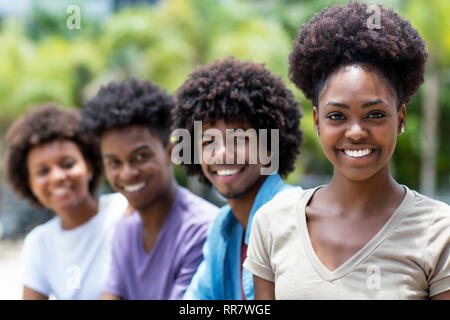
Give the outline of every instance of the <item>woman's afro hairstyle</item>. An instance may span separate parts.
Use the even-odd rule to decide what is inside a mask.
[[[86,102],[82,114],[82,129],[95,132],[99,136],[105,131],[110,129],[123,127],[133,125],[143,125],[149,128],[152,133],[157,134],[164,144],[168,143],[170,134],[171,118],[171,110],[175,105],[174,99],[168,94],[156,85],[148,81],[142,81],[132,78],[123,82],[112,82],[101,88],[96,96]]]
[[[177,105],[173,113],[174,122],[173,129],[183,128],[188,130],[192,137],[194,121],[202,121],[210,123],[220,120],[227,122],[238,121],[248,122],[255,130],[262,129],[279,129],[279,174],[285,178],[294,168],[295,160],[299,153],[299,149],[302,141],[302,133],[299,128],[301,114],[298,103],[289,89],[285,85],[281,78],[273,74],[261,64],[250,62],[242,62],[232,57],[228,57],[195,69],[177,92]],[[189,175],[197,175],[203,183],[209,184],[201,170],[200,164],[195,164],[184,164]],[[192,153],[194,149],[192,144]]]
[[[28,183],[29,175],[27,168],[27,159],[29,151],[34,147],[48,143],[57,140],[69,140],[74,142],[79,148],[86,162],[92,166],[93,172],[93,176],[89,183],[89,192],[94,195],[102,176],[102,162],[98,140],[95,136],[85,133],[80,130],[80,114],[77,110],[61,108],[54,104],[50,103],[33,108],[27,113],[13,123],[8,130],[6,134],[6,140],[7,146],[6,150],[5,165],[6,177],[15,192],[38,207],[42,207],[38,200],[32,192]]]
[[[418,90],[424,79],[424,68],[428,54],[425,48],[425,42],[409,22],[390,9],[384,9],[380,4],[380,19],[379,28],[369,28],[368,21],[374,12],[365,4],[358,2],[351,2],[345,5],[326,8],[315,15],[305,24],[301,27],[297,38],[294,42],[294,47],[289,57],[289,72],[290,78],[309,100],[317,104],[321,86],[328,75],[338,67],[342,65],[356,63],[367,63],[376,66],[390,82],[391,86],[396,90],[399,105],[409,102],[411,96]]]

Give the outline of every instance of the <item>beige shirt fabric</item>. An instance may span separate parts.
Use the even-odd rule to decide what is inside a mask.
[[[405,187],[407,195],[388,221],[370,241],[353,256],[332,272],[326,268],[317,257],[311,244],[306,222],[305,208],[313,194],[320,187],[306,190],[285,190],[257,211],[253,221],[246,261],[244,267],[261,278],[275,282],[275,299],[425,299],[450,289],[450,205],[429,198]]]

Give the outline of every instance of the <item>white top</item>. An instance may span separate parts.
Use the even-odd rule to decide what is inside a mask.
[[[244,267],[263,279],[275,282],[275,299],[426,299],[431,296],[450,290],[450,206],[442,202],[428,198],[405,187],[406,191],[405,197],[400,205],[387,222],[371,240],[355,254],[335,270],[331,271],[324,266],[314,252],[307,227],[305,211],[306,206],[317,188],[302,191],[288,190],[281,193],[257,212],[254,218],[247,255]]]
[[[75,229],[67,230],[62,229],[60,218],[55,217],[45,223],[34,228],[25,238],[22,253],[22,272],[24,285],[47,296],[53,296],[57,299],[71,300],[76,299],[100,299],[101,290],[108,274],[110,262],[111,241],[117,223],[125,212],[129,202],[119,193],[106,195],[100,196],[98,213],[85,223]]]

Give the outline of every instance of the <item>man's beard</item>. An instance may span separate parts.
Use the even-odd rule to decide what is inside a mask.
[[[242,190],[231,190],[225,193],[223,193],[216,188],[216,189],[219,193],[221,195],[226,199],[229,200],[234,200],[239,198],[250,192],[260,181],[260,179],[259,179],[250,185],[248,185]]]
[[[221,193],[223,192],[218,191],[222,196],[228,200],[231,200],[236,199],[240,197],[244,194],[247,193],[248,190],[243,190],[245,191],[230,191],[226,193]]]

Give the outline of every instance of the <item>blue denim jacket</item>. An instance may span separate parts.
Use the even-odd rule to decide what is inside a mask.
[[[220,211],[210,229],[203,248],[203,255],[204,259],[197,270],[189,286],[184,295],[184,299],[201,300],[242,300],[240,274],[242,269],[243,287],[246,299],[250,300],[254,299],[253,284],[253,275],[241,266],[241,249],[244,229],[234,216],[229,205],[225,205]],[[282,190],[291,186],[284,183],[279,175],[275,174],[267,177],[257,194],[249,216],[245,237],[245,243],[248,245],[253,217],[256,211]]]

